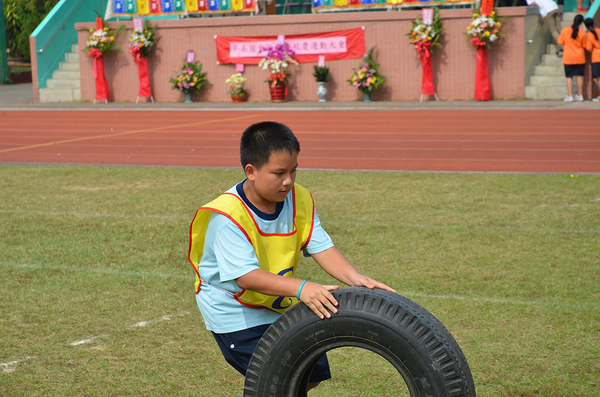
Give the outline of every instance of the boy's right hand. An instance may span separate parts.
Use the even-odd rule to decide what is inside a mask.
[[[300,300],[304,303],[321,319],[327,318],[331,318],[331,312],[337,313],[337,308],[338,302],[329,291],[335,290],[339,288],[339,286],[333,285],[323,285],[316,283],[307,281],[303,287],[300,294]]]

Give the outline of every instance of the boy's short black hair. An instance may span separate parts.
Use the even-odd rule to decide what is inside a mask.
[[[242,166],[245,168],[247,164],[251,164],[258,169],[268,162],[271,153],[282,150],[286,150],[292,153],[299,153],[300,147],[298,140],[293,133],[290,128],[280,123],[268,121],[254,124],[247,128],[242,135],[240,146],[240,154]]]

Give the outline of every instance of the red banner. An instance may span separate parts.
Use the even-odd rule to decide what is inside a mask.
[[[364,30],[361,28],[330,32],[285,36],[285,41],[296,53],[294,59],[301,63],[317,62],[320,56],[324,56],[327,61],[334,60],[362,58],[366,53]],[[232,36],[216,36],[217,60],[219,64],[257,64],[264,58],[262,49],[270,45],[275,46],[277,42],[277,36],[236,37]]]

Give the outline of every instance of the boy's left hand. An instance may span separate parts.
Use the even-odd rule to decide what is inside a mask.
[[[365,287],[371,289],[378,288],[386,290],[391,292],[396,293],[396,291],[390,287],[367,276],[360,274],[356,276],[351,280],[351,286]]]

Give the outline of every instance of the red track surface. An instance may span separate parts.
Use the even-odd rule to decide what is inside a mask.
[[[283,122],[291,127],[301,143],[300,167],[306,169],[490,172],[600,173],[600,122],[597,111],[501,110],[369,111],[265,111],[256,112],[192,111],[7,111],[0,113],[0,163],[75,164],[209,167],[239,167],[239,141],[241,132],[252,123],[267,120]]]

